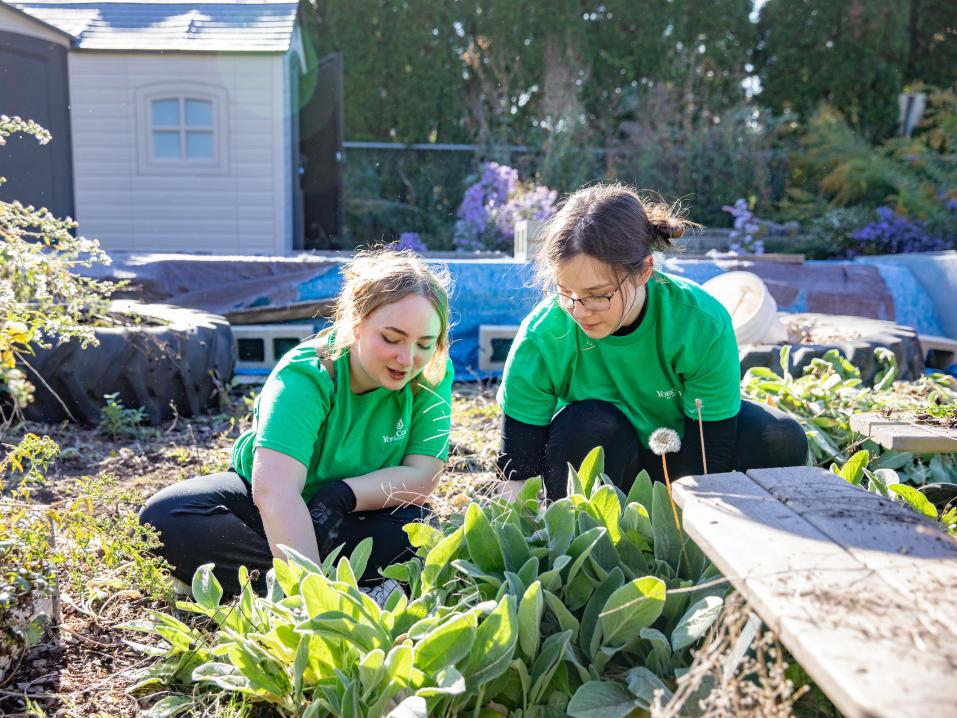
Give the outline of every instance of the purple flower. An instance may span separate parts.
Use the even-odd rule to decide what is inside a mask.
[[[898,214],[890,207],[880,207],[875,212],[877,220],[851,233],[850,237],[853,242],[847,250],[847,256],[852,257],[860,255],[889,254],[932,251],[937,251],[952,248],[956,237],[947,237],[932,233],[924,222],[911,220],[904,216]]]
[[[454,232],[454,243],[457,248],[469,251],[509,249],[513,243],[515,222],[524,219],[544,220],[551,216],[558,193],[543,186],[521,184],[516,169],[494,162],[483,164],[481,178],[465,191],[457,216]]]
[[[404,232],[399,235],[398,240],[390,244],[391,248],[398,250],[408,250],[419,253],[424,253],[428,249],[421,240],[419,234],[414,232]]]
[[[944,237],[932,233],[923,221],[914,222],[888,207],[878,207],[876,211],[877,220],[851,233],[851,238],[854,243],[847,249],[847,256],[852,257],[869,254],[901,254],[909,252],[932,252],[953,247],[955,237]]]
[[[733,254],[748,252],[755,254],[764,254],[764,248],[763,241],[757,238],[764,234],[765,228],[750,209],[747,200],[740,198],[731,205],[722,206],[722,210],[732,215],[733,219],[733,228],[729,234],[730,245],[729,252]]]

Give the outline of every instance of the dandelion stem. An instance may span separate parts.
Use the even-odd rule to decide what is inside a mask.
[[[705,450],[705,444],[701,411],[702,403],[699,397],[695,399],[695,404],[697,411],[699,427],[699,432],[701,448],[701,452],[703,471],[704,474],[708,474],[707,462]]]
[[[671,506],[677,530],[678,530],[681,552],[684,557],[686,565],[690,568],[690,562],[687,555],[682,534],[683,532],[672,493],[672,489],[668,472],[666,458],[665,454],[662,454],[662,458],[663,470]]]
[[[672,493],[672,489],[668,472],[665,455],[662,455],[662,461],[665,480],[676,525],[680,533],[681,527]]]

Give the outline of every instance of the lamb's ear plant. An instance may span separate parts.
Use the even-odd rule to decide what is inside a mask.
[[[368,558],[368,547],[359,546],[352,555],[318,565],[291,551],[269,571],[267,596],[256,596],[247,587],[240,598],[225,605],[211,565],[200,567],[193,584],[194,600],[176,604],[181,611],[201,617],[188,622],[160,612],[125,627],[152,633],[162,655],[141,677],[139,691],[164,687],[164,704],[156,703],[154,716],[173,706],[182,713],[194,711],[215,692],[230,691],[269,705],[281,715],[328,716],[446,716],[508,714],[536,717],[625,715],[649,710],[657,692],[667,697],[678,675],[690,665],[691,649],[720,613],[725,586],[704,554],[679,531],[672,518],[668,490],[641,473],[626,494],[603,474],[603,452],[596,448],[567,480],[577,490],[554,502],[541,501],[542,479],[528,480],[512,504],[499,500],[472,506],[439,528],[419,523],[405,527],[418,555],[384,570],[385,575],[407,583],[408,593],[381,607],[358,589],[355,577]],[[168,695],[179,687],[184,696]]]

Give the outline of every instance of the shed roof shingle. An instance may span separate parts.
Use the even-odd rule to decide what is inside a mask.
[[[86,50],[235,52],[284,52],[289,49],[298,3],[278,0],[258,0],[254,2],[205,2],[201,4],[187,4],[180,2],[140,2],[125,0],[121,2],[75,0],[31,0],[24,2],[12,0],[9,4],[46,24],[62,30],[74,38],[73,47]]]

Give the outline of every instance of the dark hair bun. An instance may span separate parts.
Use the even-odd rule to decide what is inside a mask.
[[[652,221],[651,224],[656,234],[658,239],[667,244],[671,244],[671,240],[679,238],[683,235],[685,227],[679,223],[666,220],[659,220],[657,221]]]

